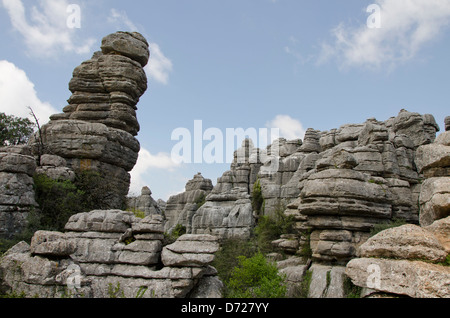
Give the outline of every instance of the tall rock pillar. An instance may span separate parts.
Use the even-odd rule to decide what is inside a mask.
[[[102,40],[101,51],[95,52],[91,58],[75,68],[69,87],[72,94],[68,101],[69,105],[64,108],[62,113],[51,116],[51,121],[41,128],[41,138],[35,140],[34,151],[36,155],[50,154],[61,157],[67,162],[67,166],[77,174],[86,171],[94,171],[99,173],[100,178],[104,178],[109,190],[105,192],[101,208],[124,208],[125,198],[129,190],[130,178],[129,173],[136,163],[140,149],[140,145],[136,137],[140,129],[136,114],[138,101],[147,89],[147,78],[143,67],[147,64],[150,55],[147,42],[143,36],[138,33],[118,32],[107,36]]]

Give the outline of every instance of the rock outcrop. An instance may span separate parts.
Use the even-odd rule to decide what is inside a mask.
[[[13,291],[18,294],[23,293],[29,297],[38,296],[44,298],[75,297],[96,298],[122,297],[131,298],[139,297],[150,298],[179,298],[191,295],[221,297],[221,283],[217,276],[217,271],[209,265],[214,260],[214,254],[219,248],[217,238],[209,235],[186,235],[181,237],[173,244],[163,247],[163,220],[161,216],[153,214],[143,219],[138,219],[131,213],[118,210],[94,211],[73,216],[66,225],[64,233],[40,231],[36,232],[30,245],[24,242],[19,243],[6,253],[0,261],[0,292],[5,293]]]
[[[427,228],[422,228],[416,225],[406,225],[384,231],[371,238],[360,247],[359,253],[360,258],[353,259],[347,264],[346,273],[351,279],[354,284],[364,288],[363,296],[372,297],[376,295],[389,296],[407,296],[415,298],[448,298],[450,294],[450,266],[444,265],[449,254],[439,238],[450,237],[449,225],[450,217],[436,222],[441,223]]]
[[[60,171],[64,166],[68,169],[63,176],[79,173],[86,170],[99,172],[111,189],[109,193],[105,193],[104,206],[110,208],[123,208],[129,188],[130,174],[137,160],[141,145],[135,137],[140,129],[137,119],[136,112],[139,99],[147,89],[147,78],[143,68],[149,60],[148,42],[138,33],[118,32],[105,37],[102,42],[101,51],[94,53],[91,59],[84,62],[74,70],[72,79],[68,85],[72,95],[68,101],[69,105],[63,109],[63,113],[52,115],[49,123],[43,126],[39,135],[35,138],[33,147],[35,155],[52,155],[62,159],[57,167],[48,164],[44,169],[48,175],[60,176]],[[56,168],[57,172],[50,172]]]
[[[21,233],[26,226],[28,214],[37,208],[37,204],[35,200],[35,194],[33,186],[33,177],[36,167],[35,158],[32,156],[30,148],[26,146],[12,146],[8,147],[0,148],[0,238],[11,239],[17,234]]]
[[[187,227],[191,224],[191,220],[193,215],[204,203],[207,196],[213,188],[212,183],[210,179],[206,179],[199,173],[185,185],[185,192],[172,196],[168,200],[165,207],[165,218],[166,216],[165,229],[166,232],[171,232],[177,225],[181,225]]]
[[[298,230],[311,232],[310,241],[314,261],[344,265],[351,259],[355,257],[358,247],[366,241],[370,231],[375,225],[389,222],[394,219],[402,219],[409,223],[419,224],[418,202],[421,185],[421,172],[416,168],[415,155],[421,147],[434,141],[439,127],[431,115],[421,115],[402,110],[399,115],[384,122],[371,119],[360,125],[344,125],[339,129],[321,133],[320,143],[323,151],[318,152],[314,167],[300,177],[299,187],[301,191],[298,199],[289,203],[286,213],[295,216]]]
[[[420,207],[420,225],[406,225],[381,232],[360,246],[357,257],[347,264],[346,273],[356,285],[365,288],[364,295],[370,297],[377,294],[427,298],[450,297],[450,248],[449,244],[450,232],[450,178],[449,167],[450,151],[449,132],[447,131],[438,136],[434,143],[420,146],[417,150],[415,160],[418,172],[426,178],[420,188],[420,194],[418,203]]]
[[[426,179],[423,183],[421,187],[419,202],[420,206],[420,224],[423,226],[431,225],[434,221],[446,217],[450,215],[450,132],[447,131],[439,135],[434,143],[419,147],[417,151],[415,161],[419,172],[423,174]]]
[[[141,195],[136,197],[127,197],[127,210],[132,211],[138,213],[142,213],[146,216],[154,214],[158,214],[161,215],[163,210],[159,203],[152,198],[152,194],[151,190],[147,187],[143,187],[141,191]],[[162,207],[165,209],[165,206]]]

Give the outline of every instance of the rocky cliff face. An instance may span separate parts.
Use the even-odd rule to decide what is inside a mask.
[[[161,215],[165,209],[165,205],[163,201],[158,202],[153,199],[151,190],[147,187],[143,187],[141,191],[141,195],[136,197],[127,197],[127,209],[136,213],[143,213],[143,215],[147,216],[155,214]]]
[[[17,234],[21,233],[25,227],[28,213],[37,207],[33,185],[33,177],[36,167],[35,159],[32,155],[29,147],[17,146],[0,148],[0,238],[12,239]]]
[[[71,180],[84,171],[96,171],[111,188],[103,194],[105,209],[74,215],[67,224],[64,233],[38,231],[30,244],[20,242],[0,259],[0,292],[14,291],[44,297],[82,296],[89,297],[126,296],[165,297],[210,296],[219,298],[221,285],[211,264],[221,239],[234,237],[248,239],[260,216],[271,216],[283,213],[295,220],[295,233],[286,233],[271,244],[290,258],[278,262],[279,269],[287,275],[290,292],[294,292],[310,272],[309,297],[344,297],[344,282],[347,276],[368,295],[405,295],[413,297],[448,297],[450,293],[449,252],[450,180],[450,119],[445,119],[446,132],[436,137],[439,127],[432,115],[422,115],[404,110],[386,121],[371,119],[359,124],[347,124],[329,131],[307,130],[303,141],[279,139],[265,149],[257,149],[249,139],[236,151],[230,169],[220,177],[215,185],[199,173],[187,183],[185,191],[162,203],[152,199],[150,189],[144,188],[140,197],[126,199],[130,180],[129,172],[135,165],[140,147],[138,140],[139,124],[136,117],[137,103],[147,87],[147,79],[143,68],[149,60],[148,43],[139,33],[118,32],[103,38],[101,50],[75,69],[69,87],[72,94],[62,114],[52,115],[51,120],[31,142],[30,146],[0,148],[0,237],[11,238],[23,229],[28,213],[36,208],[32,176],[37,173],[61,180]],[[172,244],[163,247],[164,233],[172,231],[178,225],[184,226],[188,232]],[[370,237],[372,228],[401,218],[407,224]],[[120,209],[126,205],[131,210],[144,213],[144,220]],[[299,257],[306,246],[312,252],[307,262]],[[257,193],[263,198],[257,209],[254,200]],[[275,162],[278,169],[270,170]]]
[[[65,162],[66,167],[76,173],[83,171],[97,171],[111,186],[111,193],[105,193],[104,206],[110,208],[124,208],[125,198],[128,193],[130,178],[129,173],[137,161],[140,145],[135,137],[140,129],[137,119],[136,112],[139,99],[147,89],[147,79],[143,67],[147,64],[149,57],[148,43],[139,33],[118,32],[105,37],[102,42],[101,51],[95,53],[91,59],[84,62],[74,70],[72,79],[68,85],[73,95],[68,99],[69,105],[64,108],[63,113],[51,116],[51,121],[41,129],[41,134],[34,142],[34,154],[40,156],[47,154],[58,157]],[[51,175],[52,168],[45,171]]]
[[[415,161],[418,171],[426,177],[421,187],[419,199],[420,211],[420,225],[406,225],[384,231],[371,238],[361,246],[358,252],[358,258],[351,260],[346,267],[346,273],[356,285],[364,288],[364,295],[372,297],[381,294],[426,298],[449,297],[450,293],[450,268],[448,263],[450,252],[450,175],[449,171],[450,163],[450,131],[446,131],[440,135],[434,143],[420,146],[417,151]]]
[[[140,220],[131,213],[117,210],[108,211],[94,211],[73,216],[66,225],[65,233],[40,231],[36,232],[30,245],[24,242],[19,243],[5,254],[0,261],[0,293],[14,292],[23,293],[29,297],[37,296],[43,298],[81,297],[86,298],[138,298],[165,298],[198,297],[221,297],[221,283],[217,276],[217,271],[208,265],[214,260],[214,253],[220,248],[216,237],[205,235],[184,235],[172,244],[163,247],[163,221],[161,216],[152,215]]]
[[[211,180],[205,178],[199,173],[191,180],[187,182],[184,192],[169,198],[165,206],[165,218],[166,216],[165,229],[167,232],[171,232],[178,224],[182,225],[186,227],[190,227],[192,216],[204,202],[206,197],[211,191],[213,187]]]
[[[191,209],[192,218],[173,220],[186,205],[178,199],[179,206],[166,215],[169,223],[174,224],[178,222],[186,226],[191,233],[212,233],[224,237],[239,235],[248,236],[258,216],[252,209],[251,198],[255,182],[259,181],[264,201],[264,215],[272,215],[280,211],[295,218],[297,229],[301,232],[310,232],[314,260],[336,264],[344,264],[355,256],[357,247],[366,240],[371,229],[377,224],[400,218],[410,223],[419,223],[419,198],[423,169],[415,166],[416,153],[428,153],[428,149],[418,148],[434,141],[439,128],[432,115],[422,115],[402,110],[398,115],[383,122],[371,118],[362,124],[348,124],[333,130],[322,132],[311,129],[307,130],[304,141],[279,139],[265,150],[269,155],[274,146],[278,148],[279,169],[272,173],[265,173],[262,167],[269,165],[259,155],[261,150],[254,147],[249,139],[236,152],[229,171],[225,172],[207,197],[203,206],[197,210]],[[297,238],[301,247],[302,235]],[[187,191],[178,197],[189,195]]]

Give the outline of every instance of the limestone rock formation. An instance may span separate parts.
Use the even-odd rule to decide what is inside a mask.
[[[24,242],[19,243],[7,252],[0,260],[0,292],[4,293],[8,292],[25,293],[29,298],[36,295],[42,298],[76,297],[93,298],[123,297],[130,298],[140,297],[149,298],[170,298],[185,297],[191,294],[199,296],[221,297],[221,283],[217,276],[217,271],[209,265],[213,260],[218,247],[217,238],[207,235],[193,235],[183,236],[171,245],[163,247],[163,220],[161,216],[153,214],[143,219],[138,219],[131,213],[118,210],[100,210],[74,215],[68,222],[64,233],[40,231],[36,232],[30,245]]]
[[[350,259],[355,258],[358,247],[367,240],[370,230],[377,224],[388,222],[394,218],[417,224],[419,220],[418,201],[420,190],[421,171],[416,169],[415,153],[435,140],[435,134],[440,129],[431,115],[421,115],[402,110],[397,117],[393,117],[384,122],[369,118],[363,125],[345,125],[338,129],[323,133],[319,142],[325,149],[319,153],[314,166],[300,177],[299,187],[301,191],[298,199],[290,202],[286,212],[296,217],[298,229],[311,231],[310,242],[314,260],[327,263],[345,265]]]
[[[420,216],[420,224],[423,226],[431,225],[436,220],[450,216],[450,132],[446,131],[440,135],[434,143],[419,147],[417,151],[415,160],[418,170],[427,178],[423,183],[421,187],[419,202],[421,211]]]
[[[204,202],[207,196],[213,188],[212,183],[210,179],[206,179],[199,173],[185,185],[185,192],[170,197],[167,202],[165,208],[165,215],[166,219],[165,226],[165,231],[170,232],[179,224],[186,227],[190,225],[193,214],[197,211]]]
[[[407,225],[383,231],[370,239],[360,247],[360,258],[353,259],[346,265],[346,273],[355,285],[365,288],[365,295],[369,297],[378,294],[404,296],[419,298],[448,298],[450,294],[450,267],[442,265],[449,254],[438,237],[450,237],[449,227],[443,227],[438,224],[425,229],[415,225]],[[450,217],[439,222],[447,224],[450,222]]]
[[[147,216],[153,214],[162,214],[162,210],[160,204],[152,198],[152,194],[151,190],[147,187],[143,187],[141,191],[141,195],[137,197],[127,197],[127,210],[140,213],[141,212]]]
[[[70,178],[72,174],[87,170],[99,172],[111,187],[110,193],[105,193],[104,205],[109,208],[123,208],[129,187],[130,179],[129,173],[137,161],[140,145],[135,137],[140,129],[137,119],[136,112],[139,99],[147,89],[147,79],[144,69],[149,57],[148,43],[139,33],[118,32],[105,37],[102,42],[102,51],[95,52],[90,60],[84,62],[74,70],[69,86],[72,95],[62,113],[51,116],[50,122],[42,127],[40,136],[35,136],[34,151],[37,156],[48,155],[57,156],[65,160],[64,165],[59,161],[57,171],[49,174],[58,177]],[[50,170],[43,167],[44,172]],[[69,171],[63,171],[65,166]]]
[[[37,208],[37,204],[35,200],[35,194],[33,186],[33,177],[36,167],[36,163],[29,147],[25,146],[13,146],[9,147],[0,148],[0,238],[10,239],[22,232],[26,225],[26,220],[29,212]]]

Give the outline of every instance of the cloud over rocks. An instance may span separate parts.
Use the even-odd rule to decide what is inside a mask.
[[[375,4],[380,7],[381,28],[369,28],[365,22],[356,27],[346,25],[342,23],[331,30],[333,41],[322,43],[320,55],[318,59],[319,65],[335,58],[340,68],[345,69],[353,67],[360,67],[372,70],[378,70],[384,67],[391,69],[406,62],[410,61],[428,44],[437,38],[450,23],[450,2],[438,0],[376,0]],[[370,13],[366,13],[368,17]]]
[[[80,39],[76,33],[77,29],[68,27],[67,23],[69,16],[68,10],[70,3],[66,0],[41,0],[34,2],[30,8],[26,8],[21,0],[2,0],[3,7],[5,8],[10,18],[13,29],[22,36],[26,46],[28,54],[39,57],[50,57],[56,55],[61,52],[74,52],[77,54],[85,54],[90,52],[92,47],[96,40],[92,38],[88,38]]]
[[[24,71],[12,63],[5,60],[0,60],[0,99],[1,111],[9,115],[14,115],[20,117],[30,117],[30,111],[27,107],[31,107],[39,120],[40,124],[44,124],[48,122],[50,116],[58,111],[47,102],[42,102],[37,95],[34,84],[29,79]]]
[[[291,117],[287,115],[278,115],[266,124],[267,128],[275,129],[279,129],[279,137],[283,137],[289,140],[299,139],[303,139],[305,134],[305,130],[302,123],[298,120]]]
[[[174,171],[174,169],[179,167],[180,165],[174,162],[170,156],[170,154],[164,153],[162,152],[155,155],[151,153],[146,148],[141,148],[139,155],[138,160],[134,168],[130,173],[131,177],[130,193],[140,193],[141,188],[144,186],[149,186],[146,184],[144,175],[148,173],[153,169],[158,169],[170,171]]]

